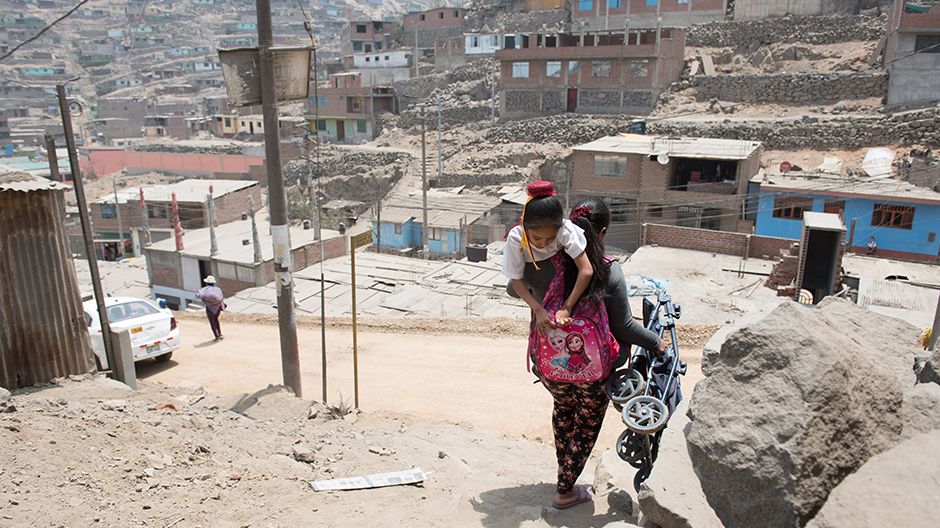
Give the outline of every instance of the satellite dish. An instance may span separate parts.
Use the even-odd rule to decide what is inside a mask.
[[[659,164],[664,166],[668,164],[670,160],[668,154],[663,153],[658,155],[657,155],[656,159]]]

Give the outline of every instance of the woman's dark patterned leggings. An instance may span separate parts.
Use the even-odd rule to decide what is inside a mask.
[[[561,494],[571,492],[590,455],[602,426],[608,403],[608,398],[604,390],[605,380],[583,384],[553,382],[543,378],[542,383],[552,395],[554,400],[553,417],[553,427],[558,465],[557,492]]]

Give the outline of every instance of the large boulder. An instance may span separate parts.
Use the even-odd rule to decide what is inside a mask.
[[[890,450],[873,457],[855,473],[849,476],[831,492],[827,502],[807,527],[820,528],[905,526],[910,527],[937,526],[936,508],[940,501],[940,430],[913,437]]]
[[[709,376],[697,385],[690,407],[689,453],[709,503],[726,526],[800,527],[812,518],[826,500],[830,490],[872,456],[893,447],[903,438],[906,388],[913,385],[913,354],[917,329],[902,321],[870,312],[845,301],[823,303],[816,309],[787,301],[763,319],[728,336],[717,357],[709,357]]]
[[[689,426],[689,420],[687,416],[688,398],[678,405],[661,440],[658,457],[650,477],[641,485],[638,495],[639,506],[646,519],[663,528],[721,528],[721,522],[708,503],[692,464],[687,448],[685,433]]]

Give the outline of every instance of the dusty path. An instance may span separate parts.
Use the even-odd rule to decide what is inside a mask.
[[[508,436],[551,442],[551,397],[526,371],[524,356],[525,338],[502,335],[487,338],[488,328],[480,327],[476,335],[453,336],[414,332],[398,333],[359,332],[360,407],[368,413],[401,413],[436,422],[452,423],[489,429]],[[226,339],[217,343],[212,341],[208,325],[201,319],[180,319],[184,344],[168,364],[143,363],[138,366],[139,377],[173,386],[188,380],[202,384],[211,392],[222,395],[240,395],[282,380],[277,324],[222,324]],[[340,395],[351,404],[353,393],[352,338],[350,329],[328,329],[328,403],[337,404]],[[322,400],[320,329],[301,326],[298,330],[304,398]],[[613,445],[622,428],[618,415],[611,407],[600,441],[605,449]],[[700,349],[684,353],[691,366],[683,384],[690,396],[692,386],[700,377]]]

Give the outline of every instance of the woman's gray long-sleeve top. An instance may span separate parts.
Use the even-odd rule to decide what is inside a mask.
[[[628,299],[625,276],[621,267],[618,262],[612,262],[606,289],[607,296],[605,302],[612,334],[618,342],[622,351],[628,351],[630,345],[636,345],[652,351],[658,350],[660,343],[660,338],[633,319]],[[536,270],[532,263],[526,263],[523,278],[536,300],[541,303],[555,272],[554,268],[550,260],[545,260],[538,263],[541,270]],[[518,297],[510,284],[506,287],[509,294],[514,297]]]

